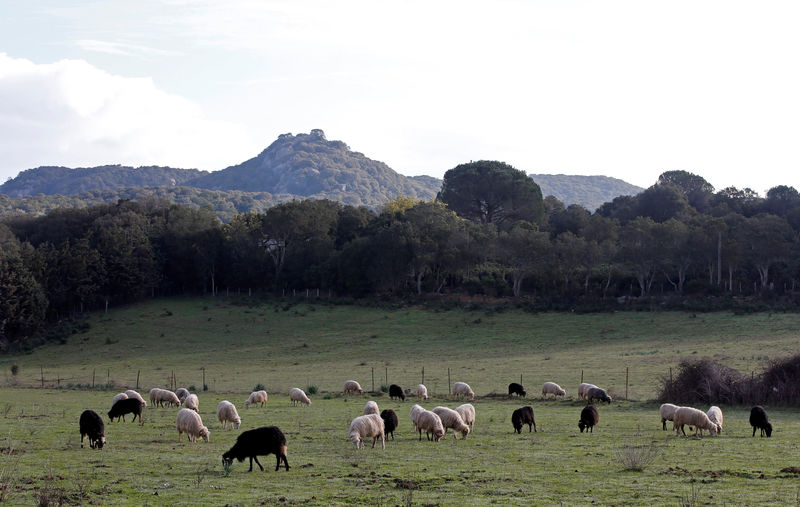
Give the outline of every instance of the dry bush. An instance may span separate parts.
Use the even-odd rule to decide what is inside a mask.
[[[800,405],[800,353],[788,358],[773,360],[765,371],[760,377],[760,385],[759,394],[762,399],[760,403],[773,404]]]
[[[662,377],[658,396],[658,400],[662,402],[679,403],[738,404],[749,402],[752,397],[750,393],[753,387],[750,378],[746,377],[736,370],[718,363],[707,357],[697,359],[683,359],[679,364],[677,374],[671,381],[668,377]]]

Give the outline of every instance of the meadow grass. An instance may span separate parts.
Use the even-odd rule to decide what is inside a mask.
[[[800,423],[794,408],[767,407],[775,432],[770,439],[751,436],[747,407],[723,407],[726,424],[721,438],[679,438],[661,428],[655,396],[659,378],[683,356],[710,356],[743,371],[760,371],[768,359],[796,352],[799,316],[791,314],[755,314],[616,313],[591,315],[456,310],[435,312],[413,308],[387,309],[280,302],[262,303],[208,298],[160,300],[92,316],[88,332],[71,336],[64,345],[50,345],[23,356],[1,358],[5,384],[0,390],[0,488],[7,482],[6,501],[15,504],[57,502],[143,505],[310,504],[448,505],[715,504],[797,504],[800,460]],[[176,409],[147,407],[144,425],[106,422],[107,447],[100,451],[80,447],[77,423],[81,411],[89,407],[104,416],[115,393],[134,386],[139,371],[143,397],[151,387],[166,387],[174,370],[179,386],[195,385],[200,399],[200,413],[211,430],[211,443],[179,441],[174,425]],[[453,381],[468,381],[479,396],[475,432],[465,440],[419,441],[407,416],[413,400],[402,403],[376,393],[346,399],[340,393],[344,381],[353,378],[369,391],[374,367],[376,388],[387,381],[411,388],[421,380],[422,368],[432,398],[425,406],[461,404],[447,396],[447,368]],[[247,473],[248,462],[236,463],[228,475],[221,466],[221,454],[230,447],[239,431],[222,429],[215,416],[216,404],[224,398],[236,403],[243,420],[242,429],[275,424],[287,434],[290,471],[274,472],[274,456],[260,460],[267,471]],[[385,449],[355,451],[347,436],[348,421],[360,414],[368,398],[399,413],[400,427]],[[585,380],[624,395],[625,369],[629,369],[629,400],[600,406],[600,422],[592,434],[581,434],[576,426],[583,402],[572,399],[583,368]],[[526,404],[533,405],[539,432],[513,434],[510,419],[512,410]],[[320,388],[310,407],[291,407],[287,393],[291,386]],[[268,407],[244,409],[246,395],[260,382],[271,392]],[[537,392],[545,380],[556,381],[568,390],[567,400],[543,400]],[[521,378],[529,392],[528,399],[507,399],[506,384]],[[95,384],[113,383],[112,391],[86,389],[95,370]],[[210,390],[202,391],[202,367]],[[43,368],[46,388],[37,388]],[[10,375],[10,364],[18,364],[18,375]]]

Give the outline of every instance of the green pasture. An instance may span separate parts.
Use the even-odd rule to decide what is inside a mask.
[[[711,356],[742,371],[760,371],[768,360],[797,352],[800,316],[791,314],[755,315],[662,313],[536,314],[517,312],[364,308],[318,304],[260,303],[210,298],[160,300],[91,316],[89,330],[22,356],[0,356],[0,492],[10,504],[89,504],[178,505],[372,504],[387,505],[626,505],[795,505],[800,503],[800,415],[795,408],[766,407],[775,430],[772,438],[751,437],[747,407],[722,407],[726,420],[721,438],[676,437],[672,431],[662,431],[654,398],[659,379],[683,357]],[[103,450],[81,449],[77,421],[82,410],[90,408],[105,416],[114,394],[137,384],[144,397],[152,386],[167,387],[174,371],[179,386],[196,386],[202,419],[211,431],[211,443],[179,441],[174,425],[176,409],[147,407],[144,425],[106,422],[107,445]],[[469,382],[478,395],[475,432],[465,440],[419,441],[407,416],[413,400],[393,401],[380,394],[345,399],[340,393],[344,380],[356,379],[368,390],[387,381],[409,388],[420,382],[424,367],[425,383],[434,395],[424,406],[461,404],[447,396],[448,380]],[[248,463],[236,463],[229,475],[221,467],[221,454],[231,446],[239,430],[223,430],[215,417],[216,404],[224,398],[237,404],[244,429],[277,424],[287,436],[290,471],[274,472],[274,455],[260,459],[266,470],[247,473]],[[400,427],[385,449],[355,450],[347,437],[347,427],[369,398],[399,413]],[[618,399],[600,407],[600,423],[592,434],[581,434],[576,426],[583,402],[573,399],[583,369],[585,380],[608,388]],[[511,411],[526,404],[533,405],[539,432],[512,434]],[[310,407],[291,407],[287,394],[289,387],[318,387]],[[249,391],[260,382],[271,394],[266,408],[243,408]],[[560,383],[568,392],[567,400],[543,400],[537,392],[547,379]],[[521,378],[529,393],[526,400],[506,399],[506,385]],[[623,399],[628,370],[628,401]],[[204,372],[208,391],[201,390]]]

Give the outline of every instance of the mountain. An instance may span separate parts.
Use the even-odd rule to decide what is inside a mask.
[[[566,205],[579,204],[592,212],[606,202],[610,202],[616,197],[623,195],[636,195],[645,189],[619,179],[605,176],[587,176],[573,175],[529,174],[540,187],[544,196],[551,195],[557,198]]]
[[[288,194],[317,199],[325,198],[353,205],[365,205],[371,207],[381,207],[387,200],[404,195],[420,199],[433,199],[441,186],[441,180],[427,176],[410,178],[397,173],[384,163],[368,158],[361,153],[353,152],[343,141],[328,141],[323,131],[315,128],[310,134],[284,134],[257,156],[240,164],[199,177],[186,183],[187,185],[214,190],[239,190],[253,192],[268,192],[272,194]]]
[[[43,166],[23,171],[16,177],[0,185],[0,193],[15,198],[20,198],[40,194],[50,195],[54,194],[67,195],[77,194],[88,191],[101,191],[129,187],[179,186],[206,173],[195,169],[179,169],[155,166],[133,167],[114,165],[86,168],[71,168],[56,166]]]

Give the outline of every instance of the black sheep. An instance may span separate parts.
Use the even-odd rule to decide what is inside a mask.
[[[578,426],[581,432],[583,433],[585,428],[589,430],[589,431],[593,433],[593,426],[599,422],[599,414],[596,408],[592,405],[588,405],[582,409]]]
[[[395,384],[391,384],[389,388],[389,392],[390,398],[400,398],[403,402],[405,399],[405,394],[403,393],[403,389],[399,386]]]
[[[89,444],[92,449],[102,449],[105,442],[104,431],[104,424],[101,417],[97,413],[92,410],[85,410],[81,415],[79,421],[79,425],[81,436],[81,447],[83,447],[83,441],[85,436],[88,436]]]
[[[508,386],[508,395],[510,396],[514,394],[524,397],[526,396],[526,392],[521,384],[517,383],[510,383]]]
[[[515,410],[512,414],[512,422],[515,432],[521,434],[522,426],[527,423],[529,427],[529,434],[531,431],[531,426],[535,432],[536,430],[536,425],[533,410],[531,406],[526,406]]]
[[[604,401],[610,404],[613,399],[607,394],[605,390],[596,387],[592,387],[586,392],[586,397],[589,403],[593,403],[594,400]]]
[[[141,423],[143,424],[142,416],[143,403],[135,398],[120,399],[113,405],[108,413],[108,416],[111,422],[114,422],[114,418],[123,419],[124,421],[124,415],[130,413],[134,414],[133,421],[135,421],[137,416],[139,417]]]
[[[384,423],[384,436],[386,439],[390,433],[393,441],[393,432],[398,426],[398,416],[394,411],[390,409],[386,409],[381,412],[380,416]]]
[[[766,432],[766,437],[771,437],[772,429],[772,425],[768,421],[767,415],[763,407],[759,406],[752,407],[749,419],[750,424],[753,428],[753,438],[755,435],[756,429],[761,429],[760,434],[762,438]]]
[[[287,472],[289,468],[286,453],[286,438],[280,429],[275,426],[268,426],[242,432],[238,437],[236,442],[232,448],[222,455],[222,463],[225,468],[231,467],[234,458],[243,463],[245,458],[250,458],[250,467],[248,471],[252,471],[254,459],[260,470],[264,470],[257,458],[258,455],[276,454],[277,461],[275,471],[279,470],[282,461]]]

